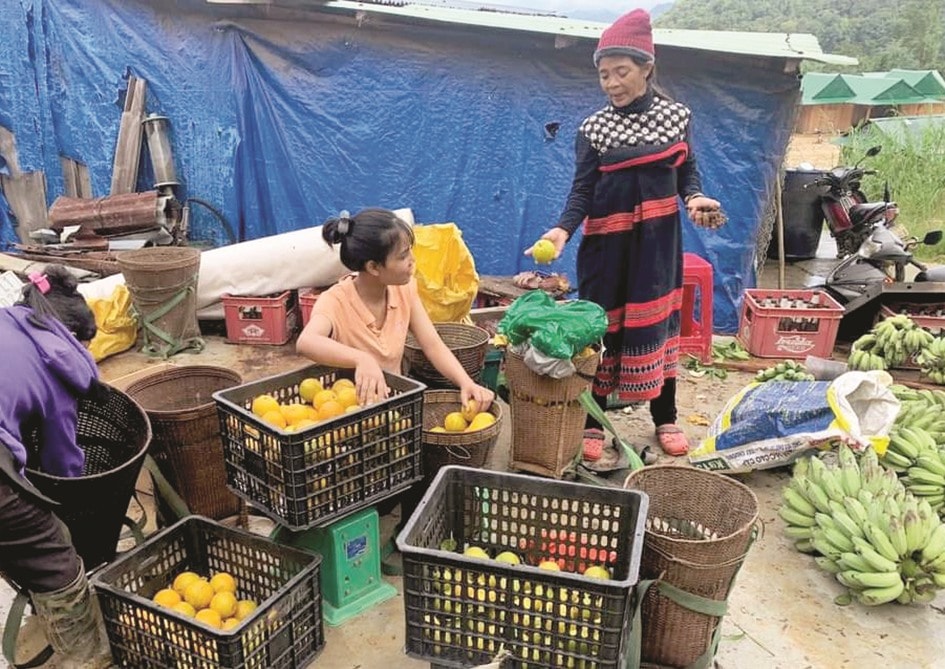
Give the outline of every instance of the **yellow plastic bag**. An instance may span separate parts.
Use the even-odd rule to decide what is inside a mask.
[[[414,253],[416,261],[416,276],[419,295],[432,321],[437,322],[460,322],[468,315],[478,291],[479,279],[471,253],[463,241],[460,229],[453,223],[414,226],[415,240]]]
[[[109,356],[129,349],[136,343],[138,323],[131,313],[132,302],[130,293],[124,284],[119,284],[114,289],[110,297],[86,299],[95,319],[97,332],[88,349],[97,363]]]

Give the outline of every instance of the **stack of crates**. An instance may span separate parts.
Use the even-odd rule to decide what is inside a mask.
[[[253,399],[261,395],[270,395],[281,404],[301,404],[300,383],[307,378],[316,378],[325,389],[340,379],[353,377],[353,371],[318,365],[312,365],[289,373],[274,376],[213,393],[220,420],[228,487],[236,494],[288,529],[296,531],[324,525],[396,494],[422,479],[421,460],[422,408],[424,385],[411,379],[387,373],[384,378],[392,393],[389,398],[351,412],[296,430],[280,428],[263,420],[252,412]]]

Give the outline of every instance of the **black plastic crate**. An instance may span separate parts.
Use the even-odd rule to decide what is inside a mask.
[[[353,371],[313,365],[296,371],[270,377],[213,393],[220,419],[228,488],[277,522],[295,531],[326,525],[361,508],[372,505],[405,489],[422,478],[421,455],[422,407],[424,385],[411,379],[384,373],[392,395],[388,399],[296,432],[282,430],[263,421],[251,411],[252,399],[261,394],[270,394],[281,403],[301,402],[298,384],[307,377],[319,379],[326,388],[340,378],[353,378]]]
[[[96,574],[92,581],[100,602],[114,661],[118,666],[139,669],[294,669],[307,666],[325,645],[319,585],[320,556],[278,544],[263,537],[228,528],[201,516],[190,516],[155,535]],[[256,600],[259,607],[231,631],[216,630],[151,602],[156,592],[170,586],[176,576],[186,570],[205,575],[226,570],[238,580],[238,597]]]
[[[645,493],[452,466],[442,468],[396,541],[403,557],[407,655],[448,668],[487,663],[502,647],[514,654],[513,667],[555,667],[607,669],[621,667],[631,650],[629,634],[643,543],[648,498]],[[606,566],[612,578],[605,580],[581,575],[588,566]],[[466,546],[480,546],[494,559],[480,559],[462,554]],[[494,560],[504,551],[514,552],[522,562],[516,566]],[[550,571],[536,567],[543,561],[556,561],[563,571]],[[455,551],[442,549],[455,540]]]

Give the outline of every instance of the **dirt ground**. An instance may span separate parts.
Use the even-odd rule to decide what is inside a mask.
[[[810,163],[814,168],[827,169],[835,166],[839,163],[840,147],[828,141],[834,136],[826,133],[813,133],[811,134],[796,134],[792,136],[787,151],[784,163],[785,168],[793,168],[805,162]]]

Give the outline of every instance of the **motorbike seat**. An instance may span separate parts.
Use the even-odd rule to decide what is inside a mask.
[[[889,203],[883,202],[866,202],[868,203],[856,204],[850,208],[849,213],[853,227],[857,227],[878,217],[884,217],[887,207]]]

